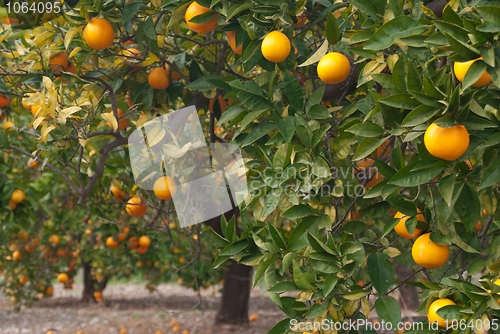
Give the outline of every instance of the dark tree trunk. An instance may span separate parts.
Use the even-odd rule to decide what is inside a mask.
[[[216,318],[216,324],[246,324],[249,320],[249,314],[248,316],[250,294],[252,286],[252,267],[246,266],[232,261],[224,273],[224,282],[222,299]]]
[[[97,291],[103,291],[107,285],[108,277],[106,277],[100,282],[94,279],[91,274],[91,269],[92,267],[91,262],[86,262],[82,260],[82,265],[84,277],[84,288],[81,300],[83,302],[97,302],[93,294]],[[96,290],[97,287],[100,290]]]
[[[231,261],[224,273],[224,283],[221,302],[215,320],[216,324],[247,324],[249,320],[249,315],[248,315],[250,295],[252,284],[252,267],[247,266]],[[216,233],[222,236],[220,217],[216,217],[204,223],[213,228]],[[239,216],[239,211],[237,208],[224,214],[228,222],[234,215],[235,219]]]

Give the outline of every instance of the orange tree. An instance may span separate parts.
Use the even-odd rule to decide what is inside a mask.
[[[200,1],[106,2],[80,1],[73,9],[32,31],[14,34],[7,28],[0,35],[9,52],[2,52],[3,94],[12,99],[0,138],[7,159],[37,158],[41,166],[71,189],[77,210],[94,211],[102,204],[110,181],[119,178],[127,193],[135,194],[127,209],[137,227],[154,227],[168,235],[176,217],[169,198],[135,189],[128,166],[127,135],[150,118],[190,104],[196,106],[211,143],[229,141],[240,146],[246,154],[249,196],[237,212],[192,228],[203,232],[208,224],[219,251],[213,267],[227,266],[220,321],[246,321],[247,307],[227,307],[247,303],[251,268],[256,267],[253,283],[268,293],[288,317],[270,330],[273,334],[290,332],[293,321],[306,321],[301,328],[326,334],[338,331],[330,327],[314,328],[312,324],[367,319],[373,306],[379,317],[395,329],[401,318],[401,309],[390,293],[409,284],[418,288],[421,294],[419,312],[443,328],[454,319],[462,330],[476,330],[477,320],[498,318],[499,233],[496,218],[500,161],[497,157],[499,116],[498,111],[500,7],[493,3],[387,1],[352,0],[348,2],[314,1]],[[11,223],[14,219],[8,208],[16,207],[11,186],[1,199]],[[95,214],[117,224],[120,218],[108,207]],[[409,277],[395,278],[395,265],[411,268]],[[191,247],[190,228],[181,232]],[[17,225],[7,235],[19,238]],[[12,167],[2,173],[13,175]],[[85,227],[73,222],[81,232]],[[112,238],[107,246],[116,247]]]

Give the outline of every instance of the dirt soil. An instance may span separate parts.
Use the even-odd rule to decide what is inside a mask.
[[[97,304],[88,304],[78,302],[83,286],[75,284],[73,290],[63,290],[59,283],[55,285],[54,297],[37,302],[30,307],[23,307],[19,313],[13,312],[13,304],[4,296],[0,295],[0,334],[46,334],[50,329],[56,334],[76,334],[80,329],[85,334],[118,334],[121,328],[128,328],[128,334],[153,334],[157,331],[167,334],[173,333],[170,321],[176,319],[182,329],[178,334],[182,334],[182,330],[189,330],[190,334],[265,334],[278,322],[286,317],[274,303],[267,297],[262,298],[258,289],[252,292],[250,304],[250,315],[257,314],[258,320],[246,326],[214,326],[214,320],[220,294],[217,287],[202,291],[202,304],[199,306],[199,299],[194,291],[183,288],[177,285],[159,285],[157,292],[149,293],[143,284],[129,284],[109,285],[104,292],[104,302]]]

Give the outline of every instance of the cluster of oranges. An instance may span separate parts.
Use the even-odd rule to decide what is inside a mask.
[[[8,206],[12,209],[10,210],[15,210],[18,204],[19,204],[24,201],[25,197],[25,194],[23,190],[17,189],[12,193],[11,197],[8,202]]]
[[[172,328],[172,332],[177,333],[181,333],[182,330],[182,334],[190,334],[190,331],[186,329],[184,330],[183,331],[178,321],[174,319],[170,321],[170,325]],[[161,332],[157,332],[154,334],[162,334]]]

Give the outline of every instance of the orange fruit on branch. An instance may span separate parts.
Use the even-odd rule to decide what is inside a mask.
[[[382,181],[383,177],[374,164],[374,159],[367,158],[360,161],[356,164],[358,171],[355,170],[354,173],[356,174],[360,173],[362,177],[358,176],[361,180],[359,181],[363,182],[368,177],[372,177],[370,181],[366,184],[365,188],[370,188]]]
[[[51,243],[55,246],[59,245],[60,238],[56,235],[52,235],[48,240],[50,244]]]
[[[453,68],[456,77],[459,82],[463,82],[465,76],[467,72],[472,65],[472,64],[478,60],[483,60],[483,58],[481,57],[476,59],[464,62],[454,62]],[[490,76],[487,72],[486,69],[484,72],[478,80],[471,86],[476,87],[481,87],[487,84],[492,80]]]
[[[149,237],[144,235],[139,238],[139,245],[140,247],[144,247],[146,248],[150,246],[151,241]]]
[[[429,321],[429,323],[433,323],[437,321],[438,325],[442,327],[446,327],[446,320],[440,317],[437,313],[437,311],[441,308],[445,306],[452,305],[456,305],[452,300],[444,298],[440,299],[438,299],[431,303],[427,312],[427,317]]]
[[[127,213],[133,217],[140,217],[142,216],[146,213],[147,209],[146,202],[137,196],[133,196],[127,203],[126,208]]]
[[[148,78],[148,82],[150,85],[152,87],[159,90],[163,90],[167,88],[170,84],[169,72],[164,68],[158,67],[156,68],[155,68],[149,73]]]
[[[93,18],[86,26],[84,30],[84,38],[86,42],[92,49],[99,50],[103,50],[111,46],[114,40],[115,36],[115,32],[112,26],[109,21],[104,18]]]
[[[13,122],[9,121],[8,121],[4,123],[2,127],[3,129],[4,130],[8,130],[6,129],[12,130],[15,125]]]
[[[54,72],[55,73],[59,73],[62,71],[66,71],[67,67],[68,69],[69,62],[67,54],[63,52],[50,58],[49,63],[50,67]]]
[[[463,155],[467,150],[470,140],[468,132],[464,126],[458,125],[448,128],[443,128],[435,124],[431,124],[427,129],[424,136],[424,143],[426,148],[430,154],[438,158],[450,161],[457,159]]]
[[[225,112],[227,104],[226,103],[222,96],[219,95],[217,99],[218,101],[221,112],[221,114]],[[209,110],[211,113],[215,113],[214,112],[215,99],[211,99],[209,103]]]
[[[58,282],[63,283],[63,284],[67,282],[69,279],[68,275],[65,273],[60,273],[57,277]]]
[[[398,218],[400,219],[398,223],[394,228],[397,234],[407,239],[413,239],[418,236],[419,236],[422,231],[417,228],[416,227],[412,234],[410,234],[407,229],[405,224],[406,222],[410,217],[411,216],[407,216],[400,212],[397,212],[394,217],[394,218]],[[417,220],[424,222],[425,222],[425,219],[423,215],[419,209],[417,207],[417,211],[420,213],[417,216]]]
[[[33,169],[37,167],[38,165],[38,160],[32,159],[34,158],[29,158],[28,162],[27,163],[28,167],[31,169]]]
[[[417,238],[412,247],[412,256],[414,261],[419,265],[425,268],[431,269],[435,269],[440,267],[446,263],[449,257],[450,253],[448,245],[444,245],[438,244],[434,242],[430,239],[430,233],[427,233]]]
[[[7,97],[6,97],[2,94],[0,92],[0,108],[4,108],[8,106],[9,106],[9,105],[11,101],[11,99]]]
[[[13,259],[18,261],[22,259],[22,255],[21,252],[20,252],[16,250],[16,251],[13,252],[12,257]]]
[[[12,193],[10,200],[17,204],[21,203],[25,198],[25,194],[22,190],[18,189]]]
[[[261,49],[263,56],[268,60],[275,63],[283,61],[287,58],[290,52],[291,48],[290,41],[286,35],[281,32],[277,31],[272,31],[265,36],[262,42]]]
[[[175,194],[177,189],[175,180],[172,177],[166,176],[162,177],[161,177],[156,180],[153,187],[155,195],[160,199],[165,200],[172,198]]]
[[[107,238],[106,242],[106,246],[110,248],[114,248],[118,246],[118,242],[115,238],[110,236],[110,237]]]
[[[237,44],[235,39],[236,35],[236,31],[226,31],[226,36],[229,42],[229,44],[231,48],[236,54],[241,55],[242,55],[242,49],[243,43],[240,43],[237,48]]]
[[[203,14],[207,12],[213,12],[213,10],[209,8],[200,5],[194,0],[188,7],[184,17],[187,24],[190,29],[198,33],[203,34],[210,32],[217,27],[217,19],[218,15],[216,12],[213,17],[210,21],[203,23],[198,23],[190,22],[191,19],[199,15]]]
[[[321,58],[317,66],[317,72],[320,79],[326,83],[331,84],[335,84],[343,82],[349,76],[351,68],[350,63],[347,57],[340,53],[336,52],[330,52]]]

